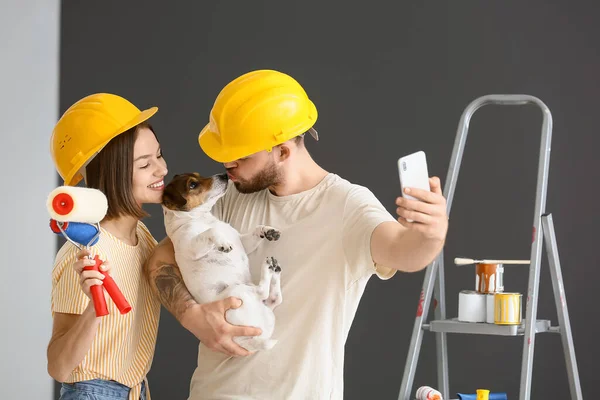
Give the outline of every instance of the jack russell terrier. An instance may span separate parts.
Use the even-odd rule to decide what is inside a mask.
[[[252,282],[247,254],[255,251],[263,240],[274,241],[279,240],[280,232],[272,227],[259,225],[250,233],[242,235],[230,225],[217,219],[210,211],[218,199],[224,195],[228,182],[227,173],[205,178],[196,173],[188,173],[175,176],[165,188],[162,201],[166,232],[174,246],[176,261],[180,269],[184,282],[191,294],[198,303],[206,303],[224,299],[230,296],[240,298],[243,303],[241,307],[226,311],[226,320],[233,325],[253,326],[262,329],[262,334],[256,337],[240,336],[233,339],[237,344],[252,352],[271,349],[278,341],[271,338],[275,323],[274,310],[282,301],[280,282],[281,269],[276,259],[268,257],[262,266],[260,283],[256,285]]]

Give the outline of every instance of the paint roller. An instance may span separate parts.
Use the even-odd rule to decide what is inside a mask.
[[[93,246],[99,240],[100,232],[99,222],[105,217],[108,207],[106,196],[100,190],[88,188],[65,186],[60,186],[52,191],[47,198],[47,209],[50,216],[50,228],[54,233],[63,235],[67,240],[81,250]],[[97,317],[108,315],[108,311],[103,291],[103,286],[121,313],[126,315],[132,308],[110,275],[106,273],[102,285],[93,285],[90,289]],[[97,254],[94,258],[95,266],[85,266],[83,270],[91,270],[98,271],[102,262]]]
[[[422,386],[417,389],[416,394],[416,400],[443,400],[443,398],[440,392],[433,388],[429,386]]]

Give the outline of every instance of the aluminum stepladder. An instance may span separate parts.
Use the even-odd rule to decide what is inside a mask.
[[[567,306],[552,216],[545,212],[552,130],[552,115],[547,106],[538,98],[527,95],[486,95],[473,100],[465,109],[460,119],[443,193],[447,201],[447,212],[449,216],[471,117],[480,108],[486,105],[536,105],[541,109],[543,117],[537,179],[527,296],[522,296],[526,303],[526,312],[521,325],[499,325],[483,323],[463,323],[454,318],[446,319],[444,272],[444,254],[443,249],[435,260],[427,267],[420,297],[399,395],[398,400],[412,400],[414,379],[424,332],[434,332],[436,336],[436,348],[438,388],[444,399],[450,399],[448,370],[447,333],[480,334],[510,336],[523,335],[523,343],[519,400],[530,400],[535,339],[536,333],[549,332],[560,333],[566,365],[571,397],[578,400],[582,399],[582,395]],[[546,246],[559,326],[550,326],[550,320],[538,320],[537,316],[541,255],[544,237],[546,241]],[[437,301],[434,314],[434,319],[426,324],[432,293]]]

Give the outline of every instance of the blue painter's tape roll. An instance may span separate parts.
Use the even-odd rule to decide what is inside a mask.
[[[507,400],[507,394],[505,393],[491,393],[490,391],[489,396],[489,400]],[[465,394],[457,393],[458,399],[461,400],[476,400],[478,395],[474,394]]]
[[[64,230],[68,237],[73,241],[84,246],[90,245],[91,246],[97,243],[99,239],[99,236],[95,239],[93,243],[89,243],[92,238],[99,232],[96,226],[85,223],[73,222],[69,222],[67,228]],[[59,230],[58,235],[63,235]]]

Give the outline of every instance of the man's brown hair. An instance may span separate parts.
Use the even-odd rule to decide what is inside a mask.
[[[132,216],[140,219],[149,215],[136,203],[133,193],[133,168],[134,146],[139,130],[143,128],[150,129],[156,135],[150,124],[143,122],[113,138],[86,167],[86,181],[87,187],[97,189],[106,195],[108,202],[108,210],[105,218],[109,220],[124,216]]]

